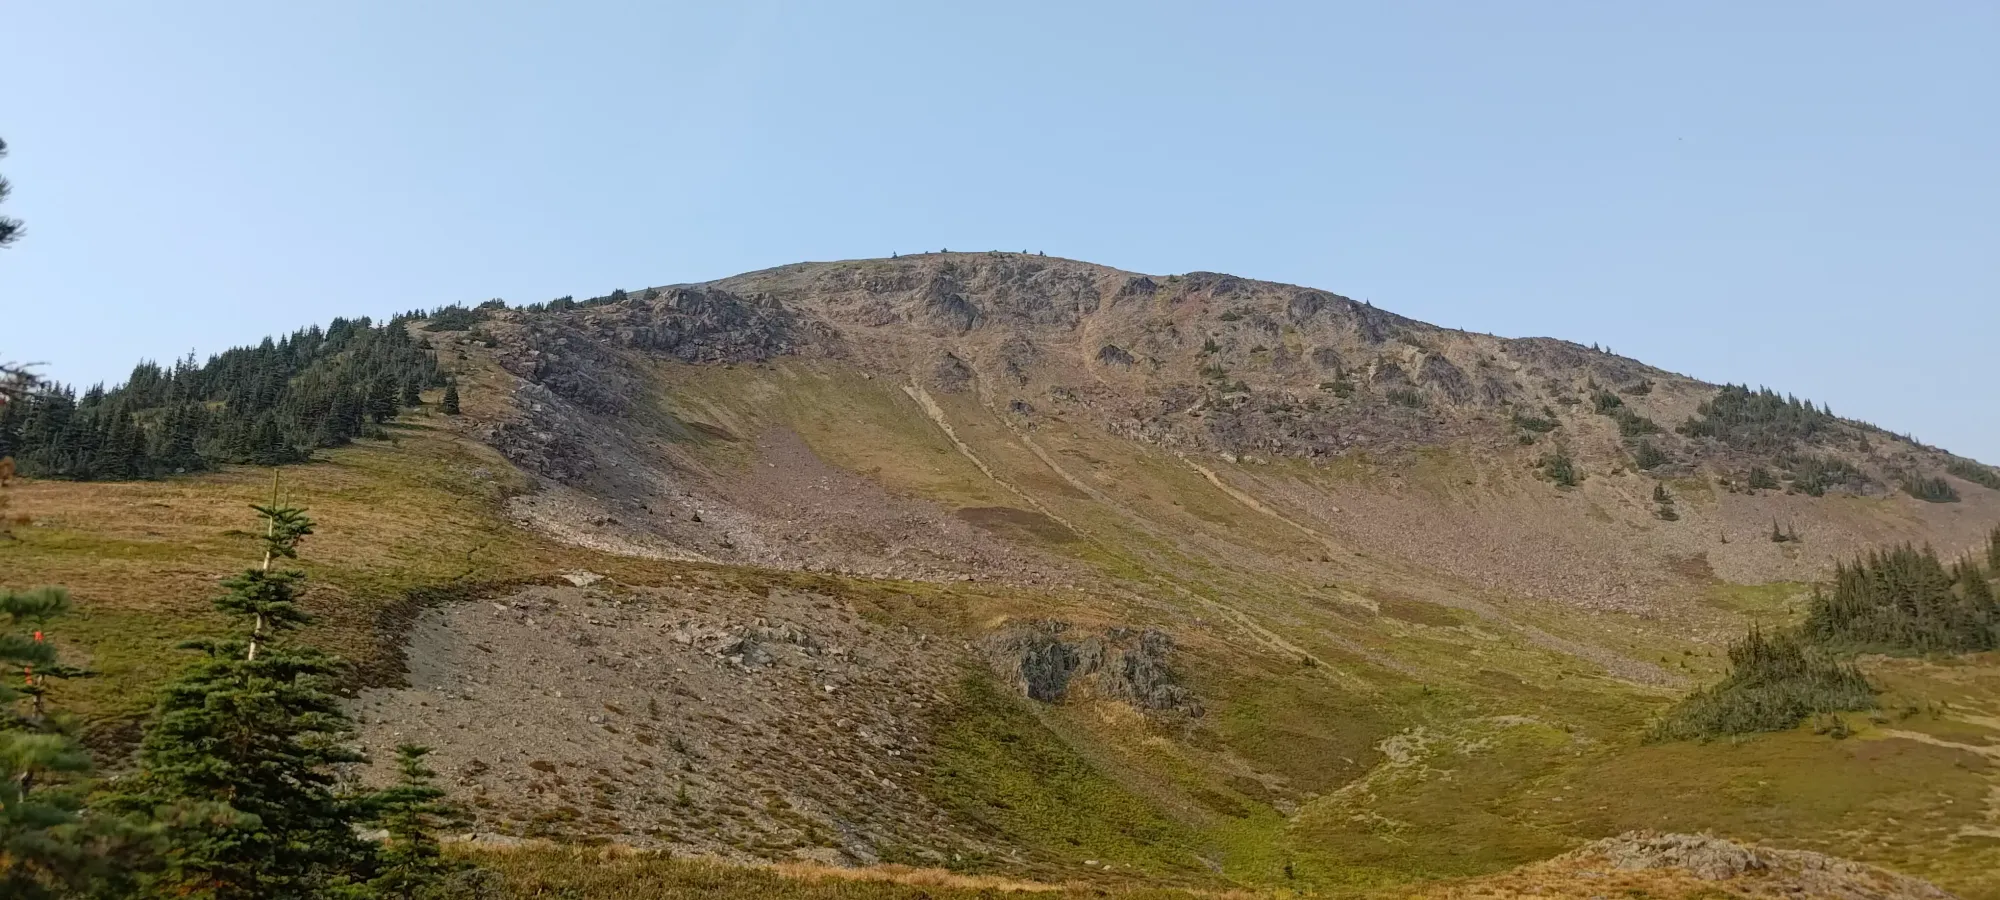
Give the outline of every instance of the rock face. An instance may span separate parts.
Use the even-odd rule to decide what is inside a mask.
[[[1954,896],[1925,881],[1858,862],[1817,853],[1749,846],[1707,835],[1648,832],[1629,833],[1596,841],[1556,858],[1492,876],[1431,887],[1412,896],[1431,898],[1482,898],[1486,900],[1521,898],[1671,897],[1676,898],[1719,897],[1771,900],[1778,898],[1834,898],[1838,900],[1950,900]]]
[[[1705,461],[1743,472],[1805,451],[1834,455],[1887,484],[1900,480],[1884,473],[1939,472],[1949,457],[1843,422],[1806,446],[1783,445],[1754,460],[1714,439],[1675,432],[1718,388],[1591,347],[1545,338],[1508,339],[1432,326],[1326,291],[1203,272],[1156,278],[1073,261],[1009,253],[941,253],[891,259],[791,265],[703,284],[657,287],[558,310],[497,312],[482,328],[497,344],[495,354],[508,371],[594,413],[632,414],[645,375],[634,367],[645,356],[691,363],[745,363],[791,355],[837,356],[864,369],[957,392],[1004,386],[1031,407],[1095,420],[1109,430],[1168,449],[1311,459],[1358,451],[1393,453],[1454,443],[1498,451],[1519,440],[1573,444],[1611,421],[1589,402],[1595,392],[1645,385],[1644,395],[1629,393],[1614,428],[1635,427],[1603,453],[1607,466],[1624,465],[1638,434],[1680,468]],[[1559,431],[1522,432],[1511,425],[1521,411],[1558,423]]]
[[[1037,701],[1054,704],[1073,698],[1094,697],[1121,702],[1148,713],[1177,713],[1192,717],[1201,717],[1204,708],[1190,690],[1179,684],[1167,661],[1175,647],[1170,635],[1155,628],[1135,629],[1116,625],[1099,634],[1076,634],[1068,623],[1050,620],[1011,627],[989,638],[986,648],[989,662],[1023,694]]]
[[[1953,896],[1927,882],[1850,860],[1812,852],[1752,847],[1708,835],[1633,832],[1589,844],[1558,860],[1586,864],[1597,861],[1619,870],[1679,869],[1708,882],[1758,877],[1790,895],[1858,900],[1903,900],[1909,898],[1948,900]]]

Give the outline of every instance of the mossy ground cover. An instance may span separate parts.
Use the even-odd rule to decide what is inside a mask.
[[[937,742],[937,758],[930,773],[930,794],[1011,846],[1042,848],[1071,867],[1078,861],[1179,880],[1190,879],[1203,871],[1195,855],[1195,835],[1098,770],[1027,711],[1020,700],[1006,693],[985,674],[969,674],[961,684],[957,710]]]

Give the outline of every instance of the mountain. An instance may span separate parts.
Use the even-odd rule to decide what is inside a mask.
[[[360,662],[354,707],[376,760],[404,740],[425,743],[486,844],[545,838],[840,865],[896,864],[1099,886],[1375,891],[1502,872],[1630,831],[1702,832],[1886,865],[1968,896],[2000,897],[2000,658],[1864,655],[1876,711],[1718,742],[1648,741],[1650,724],[1729,667],[1726,646],[1749,626],[1795,622],[1839,562],[1904,542],[1982,555],[2000,512],[2000,476],[1984,466],[1772,391],[1714,385],[1565,340],[1500,338],[1428,325],[1329,292],[1210,273],[1157,276],[1020,253],[941,253],[877,260],[798,264],[722,279],[516,307],[454,308],[392,323],[433,350],[464,411],[446,416],[431,369],[409,365],[413,405],[381,431],[284,471],[321,524],[302,554],[313,575],[314,639]],[[69,584],[89,613],[69,636],[106,674],[77,697],[108,753],[128,741],[150,685],[175,666],[172,639],[200,630],[208,582],[248,550],[239,505],[268,490],[267,474],[223,465],[218,472],[136,482],[28,481],[14,493],[28,520],[0,557],[21,580]],[[1586,879],[1575,855],[1506,877]]]

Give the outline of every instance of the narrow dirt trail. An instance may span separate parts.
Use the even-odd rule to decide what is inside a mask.
[[[959,436],[942,409],[922,386],[913,383],[903,386],[903,392],[916,401],[927,417],[943,434],[958,452],[991,480],[1033,507],[1035,511],[1059,523],[1080,537],[1091,539],[1087,533],[1043,504],[1018,486],[1001,477],[978,456]]]
[[[2000,766],[2000,744],[1976,745],[1948,740],[1920,732],[1892,729],[1884,732],[1888,737],[1906,739],[1934,746],[1958,750],[1981,756],[1996,766]],[[2000,838],[2000,776],[1988,776],[1992,782],[1986,802],[1987,824],[1967,824],[1960,827],[1955,837],[1961,838],[1992,839]]]
[[[1306,659],[1330,677],[1366,687],[1366,681],[1335,666],[1263,625],[1243,610],[1176,584],[1167,583],[1168,587],[1176,593],[1218,614],[1245,632],[1258,645],[1294,659]],[[959,437],[942,409],[921,385],[911,384],[903,388],[960,453],[991,479],[1076,534],[1102,546],[1102,542],[1054,512],[1017,486],[998,475]],[[1041,447],[1000,417],[1003,426],[1052,472],[1067,484],[1099,503],[1118,512],[1150,533],[1153,527],[1115,500],[1066,470]],[[1376,659],[1377,663],[1398,669],[1405,668],[1390,660]],[[1357,645],[1354,649],[1375,658]]]

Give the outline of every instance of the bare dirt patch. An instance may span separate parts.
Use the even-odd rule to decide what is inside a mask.
[[[396,743],[413,742],[435,747],[435,765],[454,795],[476,811],[479,831],[521,837],[599,839],[748,858],[810,858],[833,862],[875,862],[881,849],[923,834],[926,846],[969,845],[917,789],[932,721],[946,709],[956,672],[951,643],[909,628],[874,626],[835,597],[774,591],[766,595],[675,588],[628,590],[603,587],[530,587],[497,600],[469,602],[427,611],[410,632],[408,687],[365,691],[354,703],[364,747],[378,763],[367,777],[383,780]]]

